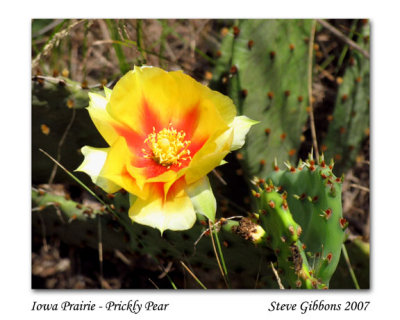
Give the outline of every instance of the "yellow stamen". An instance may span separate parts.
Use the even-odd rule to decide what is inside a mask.
[[[147,144],[151,151],[149,152],[143,149],[144,157],[148,159],[152,159],[161,165],[165,166],[169,169],[171,165],[182,165],[181,161],[191,159],[190,150],[187,149],[191,142],[185,139],[186,134],[182,130],[178,132],[177,130],[173,128],[171,122],[168,128],[163,129],[156,134],[154,126],[153,128],[153,132],[147,136],[143,143]]]

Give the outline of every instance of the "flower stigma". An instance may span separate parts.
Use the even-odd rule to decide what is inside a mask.
[[[182,166],[182,161],[191,160],[190,151],[188,148],[191,142],[190,140],[185,140],[186,133],[182,130],[178,132],[177,130],[172,127],[172,123],[170,123],[168,128],[163,129],[157,133],[153,126],[153,132],[148,135],[144,142],[150,148],[150,152],[143,149],[142,150],[144,154],[144,158],[152,159],[159,164],[166,167],[168,169],[173,165]]]

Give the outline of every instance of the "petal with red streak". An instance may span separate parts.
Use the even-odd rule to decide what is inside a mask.
[[[103,167],[99,175],[100,176],[109,180],[123,188],[130,193],[134,194],[141,198],[147,198],[148,194],[148,187],[144,186],[143,188],[140,188],[137,183],[135,178],[131,176],[128,170],[128,167],[132,157],[126,142],[124,138],[120,137],[109,149],[108,155]]]
[[[171,189],[166,200],[164,200],[163,195],[162,185],[153,184],[149,194],[149,198],[145,200],[139,198],[134,202],[129,211],[129,215],[132,220],[138,223],[159,229],[161,233],[166,230],[185,230],[190,228],[195,224],[196,216],[192,203],[190,199],[182,187],[174,189]]]

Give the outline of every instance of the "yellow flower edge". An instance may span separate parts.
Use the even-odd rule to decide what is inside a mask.
[[[192,227],[196,219],[196,213],[204,215],[213,221],[216,213],[216,202],[207,175],[214,168],[224,163],[224,157],[230,152],[244,146],[246,135],[252,126],[258,122],[243,116],[236,116],[236,109],[231,99],[201,84],[181,71],[167,72],[157,67],[136,67],[121,78],[112,90],[104,87],[105,95],[94,93],[89,94],[90,101],[87,109],[94,124],[109,146],[108,148],[97,148],[85,146],[81,150],[84,157],[82,164],[76,169],[89,175],[93,182],[109,193],[114,193],[123,188],[131,194],[130,218],[135,222],[159,229],[161,233],[165,230],[185,230]]]

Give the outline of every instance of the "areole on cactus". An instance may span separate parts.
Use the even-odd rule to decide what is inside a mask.
[[[209,172],[222,163],[224,157],[231,151],[241,147],[250,128],[256,122],[244,116],[236,116],[236,109],[231,99],[202,85],[180,71],[169,72],[153,67],[136,67],[119,80],[113,90],[105,88],[105,97],[92,93],[90,97],[89,113],[95,125],[110,147],[101,149],[86,146],[81,149],[85,159],[77,170],[85,172],[91,176],[93,182],[109,193],[113,193],[123,188],[131,194],[131,204],[129,215],[133,221],[157,228],[162,232],[167,229],[176,230],[184,230],[192,227],[196,218],[196,212],[205,215],[211,220],[215,219],[216,203],[207,176]]]

